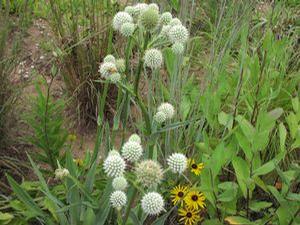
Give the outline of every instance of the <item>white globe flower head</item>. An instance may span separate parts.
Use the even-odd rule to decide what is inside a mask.
[[[175,114],[175,110],[173,106],[173,105],[170,104],[170,103],[164,102],[166,103],[163,103],[159,106],[157,110],[159,111],[157,112],[163,112],[166,116],[167,119],[172,119]]]
[[[113,149],[114,150],[109,151],[108,156],[110,156],[115,155],[120,156],[120,154],[117,150]]]
[[[150,192],[146,194],[145,194],[142,199],[141,201],[141,205],[144,212],[148,215],[157,215],[163,211],[164,209],[164,202],[163,198],[159,193],[155,192]]]
[[[125,206],[127,202],[127,198],[126,194],[122,191],[116,190],[118,191],[115,191],[111,194],[110,199],[111,204],[113,208],[115,208],[119,210],[124,206]]]
[[[141,145],[139,143],[132,141],[127,141],[123,146],[121,152],[122,152],[122,156],[127,160],[131,162],[135,162],[139,160],[143,153],[143,149]]]
[[[128,184],[126,179],[122,176],[118,176],[120,177],[115,177],[112,182],[112,187],[116,190],[123,191],[127,188]]]
[[[105,78],[109,77],[112,73],[117,72],[117,69],[115,64],[111,62],[105,62],[101,64],[99,70],[99,71],[103,78]]]
[[[172,14],[169,12],[165,12],[161,14],[160,19],[160,23],[163,25],[167,25],[171,22],[172,18]]]
[[[145,51],[144,61],[145,65],[153,70],[161,68],[161,67],[163,63],[163,57],[161,51],[157,49],[149,49]]]
[[[137,134],[133,134],[129,137],[128,141],[138,142],[136,143],[141,144],[141,139],[139,135]]]
[[[175,53],[177,55],[182,55],[184,51],[184,45],[181,43],[177,42],[172,45],[172,49],[173,53]]]
[[[55,178],[61,180],[66,177],[70,174],[68,169],[64,168],[59,168],[55,170]]]
[[[121,156],[116,154],[117,155],[109,155],[105,160],[103,166],[104,166],[104,170],[107,175],[107,176],[111,177],[115,177],[122,176],[125,170],[126,164],[124,160]]]
[[[171,27],[171,29],[169,31],[169,38],[172,43],[186,43],[189,37],[189,33],[187,29],[182,25],[178,25]]]
[[[103,62],[108,63],[106,62],[115,63],[116,62],[115,57],[112,55],[111,54],[107,55],[104,59]]]
[[[168,39],[168,34],[171,27],[170,25],[164,25],[161,30],[160,35],[161,36],[167,39]]]
[[[128,37],[129,37],[133,34],[135,29],[135,25],[132,23],[127,22],[125,23],[121,26],[120,32],[123,36]]]
[[[126,67],[125,64],[125,60],[122,58],[118,59],[116,61],[116,66],[118,71],[122,73],[125,72]]]
[[[144,3],[139,3],[135,5],[134,8],[134,15],[138,15],[142,13],[144,11],[148,9],[148,4]]]
[[[172,18],[174,19],[171,19],[170,23],[168,25],[172,26],[181,25],[182,25],[181,21],[177,18]]]
[[[135,8],[132,6],[128,6],[126,7],[125,7],[124,11],[131,15],[132,16],[133,16],[135,12]]]
[[[114,17],[113,20],[113,26],[114,30],[116,30],[120,31],[121,28],[123,24],[127,22],[131,23],[133,22],[133,18],[132,17],[129,13],[121,11],[122,12],[118,12]]]
[[[137,179],[137,181],[145,187],[148,188],[153,187],[161,182],[161,181],[163,177],[163,171],[161,165],[157,162],[153,160],[144,160],[136,165],[135,172]]]
[[[160,111],[156,113],[153,118],[154,118],[155,121],[159,124],[160,124],[166,121],[167,117],[165,113]]]
[[[173,173],[177,173],[181,174],[182,173],[186,170],[187,166],[187,159],[185,155],[181,153],[174,153],[167,159],[167,163],[169,167]]]
[[[156,3],[152,3],[148,5],[148,9],[149,8],[159,11],[159,7]]]
[[[116,72],[116,73],[111,74],[108,78],[110,82],[113,82],[111,83],[115,84],[121,81],[121,77],[120,73]]]

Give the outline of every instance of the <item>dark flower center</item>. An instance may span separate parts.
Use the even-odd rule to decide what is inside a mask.
[[[197,169],[197,165],[196,164],[192,164],[192,166],[190,166],[194,169]]]
[[[197,195],[193,195],[192,198],[193,201],[197,201],[198,200],[198,196]]]
[[[180,197],[180,198],[184,196],[184,193],[181,191],[178,192],[178,197]]]
[[[191,218],[192,217],[192,213],[191,212],[187,212],[186,217]]]

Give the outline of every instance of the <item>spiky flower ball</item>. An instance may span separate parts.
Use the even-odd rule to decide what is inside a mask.
[[[106,56],[103,60],[103,62],[108,63],[106,62],[115,63],[115,61],[116,61],[114,56],[109,54],[109,55]]]
[[[135,8],[132,6],[126,6],[124,10],[126,12],[132,16],[133,16],[135,12]]]
[[[146,28],[147,30],[151,30],[157,27],[157,26],[159,22],[159,15],[158,11],[154,9],[148,8],[148,9],[142,12],[140,16],[140,21],[142,26]]]
[[[125,23],[121,26],[120,32],[123,36],[128,37],[130,36],[134,33],[135,27],[136,26],[132,23],[127,22]]]
[[[127,187],[128,184],[126,179],[124,178],[126,177],[120,176],[119,177],[115,177],[112,182],[112,186],[115,190],[124,191]]]
[[[164,25],[161,30],[160,35],[161,36],[167,39],[168,39],[168,34],[171,27],[170,25]]]
[[[113,155],[109,155],[105,160],[103,166],[104,166],[104,170],[107,175],[107,176],[111,177],[115,177],[122,176],[125,170],[126,164],[124,160],[120,155],[114,154]]]
[[[160,23],[163,25],[167,25],[171,22],[172,18],[172,14],[169,12],[164,12],[160,17]]]
[[[167,159],[167,163],[172,172],[177,173],[182,173],[186,170],[187,166],[187,159],[185,155],[181,153],[174,153]]]
[[[160,124],[166,121],[167,117],[165,113],[160,111],[158,112],[154,115],[154,120],[159,124]]]
[[[120,209],[124,206],[125,206],[127,201],[127,197],[125,193],[122,191],[117,191],[119,190],[115,191],[111,194],[110,199],[111,204],[113,208]]]
[[[61,180],[66,177],[70,174],[68,169],[64,168],[59,168],[55,170],[55,178]]]
[[[112,74],[118,71],[117,70],[117,69],[115,64],[111,62],[105,62],[101,64],[99,70],[99,71],[103,78],[107,78],[108,77]]]
[[[122,12],[118,12],[114,17],[113,20],[113,26],[114,30],[116,30],[120,31],[121,28],[123,24],[127,22],[131,23],[133,22],[133,18],[132,17],[129,13],[121,11]]]
[[[137,143],[141,144],[141,139],[139,135],[137,134],[133,134],[129,137],[128,141],[130,141],[137,142]]]
[[[134,8],[134,12],[135,10],[134,15],[139,15],[143,12],[148,9],[148,4],[144,3],[139,3],[135,5]]]
[[[149,10],[150,9],[153,9],[159,11],[159,7],[156,3],[152,3],[148,5]]]
[[[157,49],[149,49],[145,51],[144,61],[145,65],[153,70],[157,69],[161,67],[163,62],[163,57],[161,51]]]
[[[171,29],[169,31],[169,38],[172,43],[183,43],[187,42],[189,36],[189,32],[188,31],[183,25],[178,25],[171,27]]]
[[[109,81],[110,81],[115,84],[121,80],[121,76],[120,73],[117,72],[112,74],[108,77]]]
[[[144,160],[137,165],[135,169],[135,173],[137,177],[137,181],[145,187],[152,187],[160,183],[163,177],[163,171],[159,163],[155,161],[151,160]]]
[[[109,151],[108,156],[110,156],[115,155],[120,156],[120,154],[117,150],[113,149],[114,150]]]
[[[143,153],[143,149],[141,145],[139,143],[132,141],[127,141],[123,146],[121,152],[122,150],[122,156],[127,160],[131,162],[137,162],[135,161],[139,160]]]
[[[173,106],[169,103],[162,103],[158,108],[158,112],[163,112],[166,116],[167,120],[168,119],[174,118],[173,117],[175,113],[175,110]]]
[[[173,18],[168,25],[173,26],[171,27],[178,25],[182,25],[181,21],[177,18]]]
[[[150,192],[146,194],[145,194],[142,199],[141,201],[141,205],[144,212],[148,215],[157,215],[164,210],[164,202],[163,198],[159,193],[155,192]]]
[[[184,50],[184,45],[181,43],[177,42],[172,45],[172,49],[173,53],[177,54],[175,55],[179,55],[183,54]]]

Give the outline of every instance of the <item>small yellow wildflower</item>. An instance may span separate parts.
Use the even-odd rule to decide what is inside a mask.
[[[178,210],[178,214],[181,218],[180,217],[179,222],[183,223],[185,225],[193,225],[200,221],[201,219],[200,214],[199,216],[200,212],[201,211],[188,208],[181,208]]]
[[[204,208],[205,206],[205,197],[202,192],[196,191],[191,191],[187,193],[187,194],[184,198],[184,202],[185,202],[188,208],[198,210],[200,208]]]
[[[181,206],[183,204],[183,200],[188,191],[188,187],[186,186],[176,185],[178,186],[176,186],[170,191],[172,200],[172,202],[175,206],[178,202],[181,202]]]
[[[197,176],[201,174],[203,167],[204,169],[204,165],[203,163],[199,163],[197,164],[194,159],[189,159],[189,166],[191,170],[191,172],[195,174]]]
[[[82,167],[83,165],[83,160],[79,158],[75,159],[74,160],[75,164],[79,167]]]

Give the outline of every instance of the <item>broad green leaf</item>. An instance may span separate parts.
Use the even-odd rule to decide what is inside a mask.
[[[218,114],[218,120],[220,124],[226,127],[230,130],[232,129],[233,122],[233,118],[232,115],[226,113],[222,111]]]
[[[254,223],[252,223],[247,219],[243,217],[237,216],[229,216],[231,217],[226,217],[225,220],[227,222],[231,225],[250,225]]]
[[[175,207],[171,208],[168,212],[165,213],[154,221],[152,224],[153,225],[164,225],[165,223],[165,222]]]
[[[10,221],[14,218],[13,214],[8,213],[4,213],[0,212],[0,224],[6,225],[4,224],[9,224]]]
[[[247,197],[247,183],[250,178],[250,169],[248,164],[246,161],[239,157],[235,157],[232,161],[233,167],[234,167],[237,178],[238,183],[240,187],[245,198]]]
[[[250,140],[245,137],[243,133],[237,130],[235,133],[235,137],[237,138],[238,142],[238,143],[242,149],[245,154],[247,159],[249,160],[252,159],[253,155],[252,151],[251,150],[251,143],[248,141]]]
[[[253,171],[253,176],[257,176],[264,175],[268,173],[269,173],[274,170],[276,165],[274,161],[272,160],[268,162],[260,167]]]
[[[273,205],[272,204],[271,202],[261,201],[251,201],[249,206],[251,210],[258,212],[261,210],[269,207]]]
[[[298,112],[299,108],[299,98],[297,97],[293,98],[292,99],[292,104],[294,112]]]
[[[249,121],[248,121],[243,117],[239,115],[240,116],[237,116],[236,120],[238,121],[241,128],[244,134],[252,144],[253,140],[255,133],[256,132],[254,127],[253,127]]]
[[[279,132],[280,144],[280,148],[281,152],[285,152],[285,145],[287,133],[286,129],[283,123],[280,123],[279,126]]]

